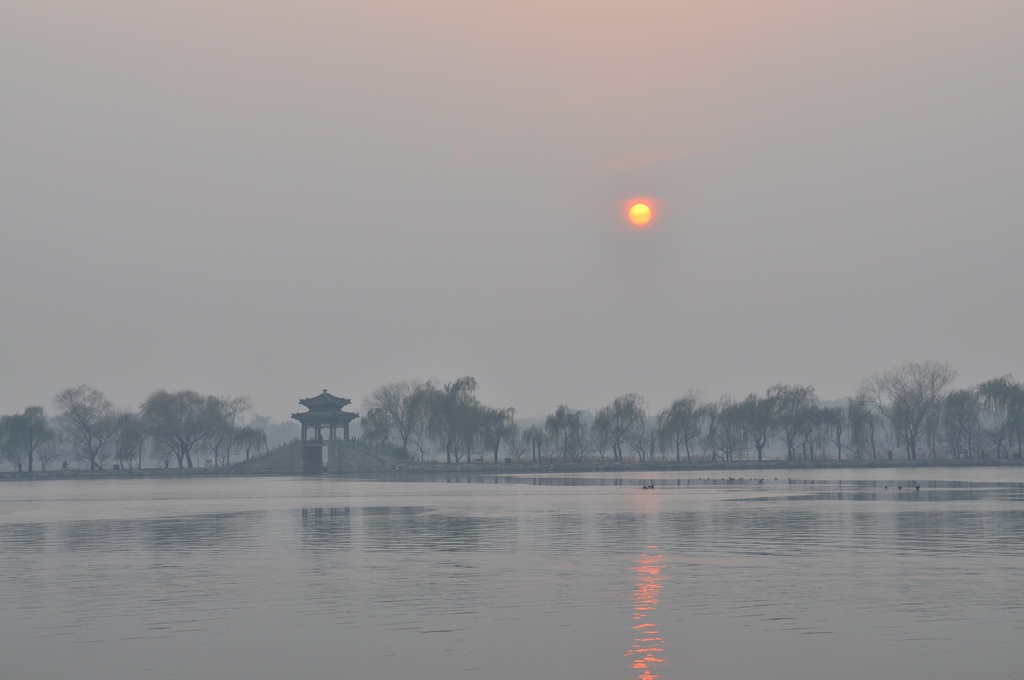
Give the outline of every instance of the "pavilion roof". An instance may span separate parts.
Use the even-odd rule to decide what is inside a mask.
[[[300,399],[299,403],[311,411],[320,411],[324,410],[339,411],[344,407],[352,402],[350,399],[334,396],[324,389],[322,393],[313,397],[304,399]]]

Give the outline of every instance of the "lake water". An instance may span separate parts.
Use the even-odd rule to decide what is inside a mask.
[[[765,472],[730,481],[717,474],[647,473],[388,481],[329,478],[226,478],[46,481],[0,484],[0,678],[146,679],[155,678],[459,680],[463,678],[727,679],[1024,678],[1024,472],[1020,469],[967,469]]]

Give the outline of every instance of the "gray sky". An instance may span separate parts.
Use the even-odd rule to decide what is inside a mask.
[[[641,392],[655,409],[691,388],[740,396],[779,382],[813,384],[824,398],[852,394],[865,374],[929,357],[955,364],[965,385],[1009,372],[1024,378],[1024,266],[1024,4],[1018,0],[694,1],[608,0],[135,1],[5,0],[0,9],[0,413],[51,402],[56,391],[81,383],[93,384],[121,406],[135,406],[156,387],[253,397],[260,412],[281,419],[322,387],[360,402],[376,386],[395,379],[477,377],[482,400],[535,416],[562,404],[595,409],[627,390]],[[659,200],[654,226],[638,232],[625,227],[623,201],[641,194]]]

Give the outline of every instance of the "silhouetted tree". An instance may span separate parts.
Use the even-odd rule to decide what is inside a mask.
[[[502,443],[506,442],[515,436],[516,428],[514,420],[515,414],[515,409],[510,407],[503,409],[490,408],[484,407],[481,412],[483,423],[481,434],[483,445],[493,452],[494,463],[498,463],[498,452]]]
[[[909,363],[882,373],[868,377],[863,381],[859,391],[860,397],[873,405],[891,424],[899,442],[904,445],[908,459],[916,459],[920,440],[925,435],[928,419],[937,415],[941,408],[946,390],[956,377],[956,372],[950,365],[932,361],[920,363]]]
[[[822,409],[821,414],[822,423],[831,435],[831,441],[837,446],[837,459],[842,460],[842,435],[848,424],[847,411],[842,407],[830,407]]]
[[[630,447],[636,455],[639,461],[646,461],[648,458],[653,459],[657,443],[657,430],[656,423],[645,417],[637,421],[636,425],[627,433],[626,440]]]
[[[171,393],[164,390],[157,390],[150,395],[142,405],[142,415],[148,435],[174,454],[180,467],[194,468],[191,453],[204,443],[228,422],[229,412],[228,400],[212,396],[207,396],[188,390]]]
[[[230,454],[237,444],[235,437],[238,429],[237,423],[240,417],[252,408],[251,401],[245,397],[239,398],[220,398],[221,405],[220,422],[211,431],[204,442],[207,450],[212,453],[215,466],[230,465]]]
[[[91,469],[102,469],[102,464],[108,455],[108,446],[116,435],[119,413],[100,391],[84,385],[62,391],[53,400],[60,411],[58,421],[61,429],[74,446],[76,456],[89,463]]]
[[[1024,387],[1015,381],[1011,374],[1003,377],[989,380],[977,387],[992,424],[988,434],[995,445],[997,458],[1004,457],[1009,458],[1016,443],[1017,457],[1021,457],[1024,452],[1024,393]]]
[[[261,448],[265,448],[267,444],[267,438],[265,432],[261,429],[252,425],[239,428],[235,437],[238,444],[245,454],[246,460],[250,460],[250,453],[258,453]]]
[[[870,450],[872,459],[877,458],[877,450],[875,433],[877,420],[871,405],[861,398],[848,400],[847,412],[852,444],[859,459],[868,450]]]
[[[734,402],[728,397],[723,397],[718,404],[718,417],[714,432],[713,445],[715,450],[721,452],[724,459],[730,461],[739,456],[745,451],[748,443],[747,434],[743,427],[744,418],[745,416],[742,404]]]
[[[561,405],[556,408],[555,412],[547,416],[545,423],[545,429],[556,451],[560,451],[564,462],[571,460],[578,460],[582,455],[586,430],[584,421],[581,412],[573,410],[565,405]]]
[[[361,420],[362,438],[373,446],[384,447],[390,435],[392,424],[391,419],[387,413],[382,409],[377,407],[371,407],[366,409],[365,414]]]
[[[954,458],[969,458],[974,456],[981,425],[981,402],[977,390],[960,389],[952,391],[946,396],[942,414],[942,422],[947,444]]]
[[[387,384],[378,388],[365,402],[367,412],[371,409],[378,409],[388,416],[389,427],[396,435],[400,444],[402,458],[408,458],[410,441],[419,429],[427,415],[427,398],[432,389],[431,385],[413,381],[402,381]]]
[[[810,409],[817,408],[817,399],[813,387],[805,386],[793,386],[780,384],[768,389],[768,397],[774,400],[774,409],[777,429],[780,434],[780,440],[787,446],[787,460],[796,460],[796,448],[804,436]]]
[[[677,463],[681,459],[681,449],[685,448],[687,461],[691,461],[691,444],[701,435],[700,398],[698,392],[691,392],[675,401],[658,415],[658,438],[663,449],[672,446],[674,450]]]
[[[6,416],[0,416],[0,457],[6,460],[13,465],[18,472],[23,472],[23,459],[22,452],[17,443],[17,431],[16,416]]]
[[[776,427],[776,410],[777,398],[769,394],[764,397],[751,393],[738,406],[738,426],[744,431],[756,450],[758,462],[763,460],[763,451],[769,442],[772,434]]]
[[[704,434],[698,440],[702,450],[702,459],[706,458],[710,451],[712,461],[717,460],[718,454],[717,442],[718,432],[718,424],[720,413],[720,403],[708,402],[701,405],[697,410],[700,426],[700,430]]]
[[[515,462],[520,463],[524,457],[529,444],[517,425],[513,421],[506,442],[508,451]]]
[[[137,461],[138,467],[141,468],[146,446],[146,437],[145,426],[140,415],[129,412],[120,414],[117,422],[116,457],[122,467],[132,469]]]
[[[598,411],[592,426],[607,437],[613,451],[615,462],[623,462],[622,446],[630,432],[637,427],[638,422],[646,417],[643,399],[639,394],[630,393],[616,398],[612,403]]]
[[[453,455],[457,463],[462,454],[470,456],[473,441],[479,429],[478,416],[478,402],[474,395],[477,385],[476,380],[470,376],[465,376],[453,382],[445,384],[441,389],[430,386],[426,398],[428,434],[442,445],[446,453],[446,461],[451,464]]]
[[[527,442],[531,449],[531,458],[532,462],[537,463],[542,462],[542,456],[544,440],[544,433],[542,429],[536,425],[532,425],[524,430],[521,435],[524,441]]]
[[[23,462],[27,462],[28,473],[33,471],[35,455],[38,448],[54,437],[54,433],[46,418],[41,406],[29,406],[22,413],[4,417],[0,436],[3,440],[0,444],[0,454],[14,465],[19,472],[23,470]]]

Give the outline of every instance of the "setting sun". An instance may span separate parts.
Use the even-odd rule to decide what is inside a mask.
[[[641,202],[635,202],[630,207],[628,213],[629,220],[635,227],[644,227],[649,223],[652,217],[652,212],[651,208],[647,203]]]

